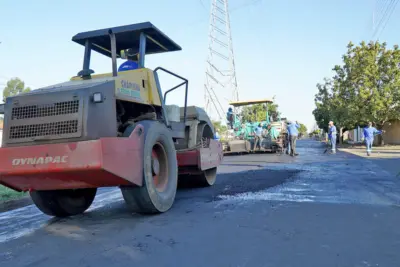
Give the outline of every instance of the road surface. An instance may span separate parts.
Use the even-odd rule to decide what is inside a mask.
[[[191,266],[223,267],[232,266],[305,266],[309,267],[352,266],[398,266],[400,261],[400,208],[400,184],[393,172],[386,171],[379,162],[343,152],[333,155],[323,154],[324,149],[319,142],[312,141],[298,141],[299,158],[268,154],[225,157],[220,169],[216,186],[204,189],[183,189],[179,191],[175,205],[169,212],[155,216],[140,216],[127,211],[118,189],[104,189],[99,192],[91,209],[86,214],[66,219],[53,219],[40,213],[35,207],[31,206],[0,214],[0,267],[39,266],[43,267],[66,266],[142,266]]]

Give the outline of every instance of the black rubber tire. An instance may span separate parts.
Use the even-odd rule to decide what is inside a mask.
[[[179,176],[180,186],[185,187],[206,187],[214,185],[216,180],[217,172],[217,167],[200,172],[200,174],[182,175]],[[213,139],[214,135],[210,126],[206,122],[202,122],[198,125],[197,132],[197,140],[200,140],[202,138],[208,138]]]
[[[93,201],[96,195],[97,189],[95,188],[88,188],[86,189],[74,189],[62,190],[40,191],[35,191],[29,192],[32,200],[39,210],[46,214],[50,216],[59,217],[65,217],[77,215],[85,212],[89,208]]]
[[[144,145],[143,178],[143,184],[141,187],[133,186],[124,186],[120,188],[124,199],[129,208],[136,213],[147,214],[154,214],[168,211],[173,205],[175,198],[177,189],[178,171],[176,151],[170,131],[164,124],[153,121],[140,121],[129,127],[125,130],[124,135],[126,138],[134,130],[135,126],[140,125],[144,126],[145,141]],[[167,160],[167,175],[168,179],[165,186],[165,189],[161,192],[157,190],[154,184],[151,166],[151,155],[153,147],[156,143],[161,144],[165,152]]]

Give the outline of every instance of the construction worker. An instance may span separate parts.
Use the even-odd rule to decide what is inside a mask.
[[[133,53],[131,49],[126,49],[128,50],[125,50],[127,61],[126,61],[120,65],[119,69],[118,67],[118,72],[127,71],[131,70],[138,69],[139,66],[137,61],[138,57],[138,55],[134,53]]]
[[[255,143],[254,144],[254,151],[256,148],[258,143],[259,145],[259,150],[261,150],[261,145],[262,133],[263,129],[261,124],[262,123],[258,124],[259,125],[255,127],[254,132]]]
[[[218,132],[219,131],[215,131],[214,140],[220,141],[220,136]]]
[[[233,129],[234,117],[233,111],[231,107],[229,107],[227,114],[227,118],[228,124],[230,127],[230,129]]]
[[[336,153],[336,149],[337,131],[336,127],[333,122],[334,121],[329,121],[328,127],[329,125],[329,131],[328,136],[331,143],[331,153],[334,154]]]
[[[286,155],[287,153],[288,155],[291,151],[290,140],[290,135],[288,131],[287,132],[287,137],[286,135],[287,141],[286,139],[287,145]],[[288,127],[288,122],[286,122],[286,130]]]
[[[368,157],[372,151],[372,147],[374,139],[374,136],[380,134],[384,133],[386,131],[380,131],[376,129],[376,128],[372,126],[372,122],[369,122],[367,128],[366,126],[363,130],[364,138],[366,146],[367,153]]]
[[[287,129],[289,135],[290,151],[290,156],[298,156],[298,153],[296,153],[296,143],[298,135],[298,130],[300,127],[300,126],[297,121],[294,123],[293,124],[290,120]]]

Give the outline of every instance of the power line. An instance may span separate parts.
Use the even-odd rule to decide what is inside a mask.
[[[380,14],[382,13],[383,9],[385,6],[385,2],[389,1],[387,0],[375,0],[375,3],[373,13],[373,29],[372,29],[374,32],[375,28],[377,19],[380,18]],[[382,6],[379,8],[380,4]],[[378,10],[379,9],[379,12]]]
[[[376,3],[375,10],[376,8],[376,11],[381,3],[381,7],[379,8],[379,12],[376,14],[382,13],[387,3],[389,3],[389,0],[380,0],[382,1],[377,1]]]
[[[399,1],[400,0],[390,0],[390,2],[388,3],[384,13],[373,33],[372,38],[373,39],[375,39],[375,37],[380,37],[378,36],[382,33],[391,17]]]
[[[382,7],[379,12],[381,13],[384,12],[384,13],[380,19],[376,27],[373,32],[372,39],[374,39],[374,37],[379,30],[380,27],[384,19],[389,8],[391,3],[388,1],[383,1],[386,3],[383,3]],[[394,0],[390,0],[391,2]]]
[[[394,12],[399,1],[400,0],[395,0],[394,4],[393,5],[392,9],[391,9],[387,19],[385,22],[385,23],[382,28],[381,32],[378,34],[377,39],[379,39],[380,34],[383,33],[391,17]]]
[[[203,2],[203,0],[199,0],[200,5],[201,5],[206,12],[208,12],[207,8],[206,7]]]

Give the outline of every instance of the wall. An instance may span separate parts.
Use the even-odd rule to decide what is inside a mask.
[[[361,142],[363,137],[362,134],[362,130],[359,126],[358,128],[346,131],[345,133],[347,133],[347,139],[343,139],[345,140],[348,140],[356,143]]]
[[[384,144],[400,145],[400,120],[396,120],[389,123],[386,123],[383,128],[383,130],[387,131],[383,134]],[[357,142],[361,142],[364,138],[363,133],[363,128],[359,128],[357,129],[349,130],[347,136],[349,141]],[[376,136],[374,140],[374,145],[378,145],[379,143],[379,137]]]
[[[385,133],[383,136],[385,144],[400,144],[400,120],[396,120],[389,123],[386,123],[383,128],[383,130],[387,131]]]

